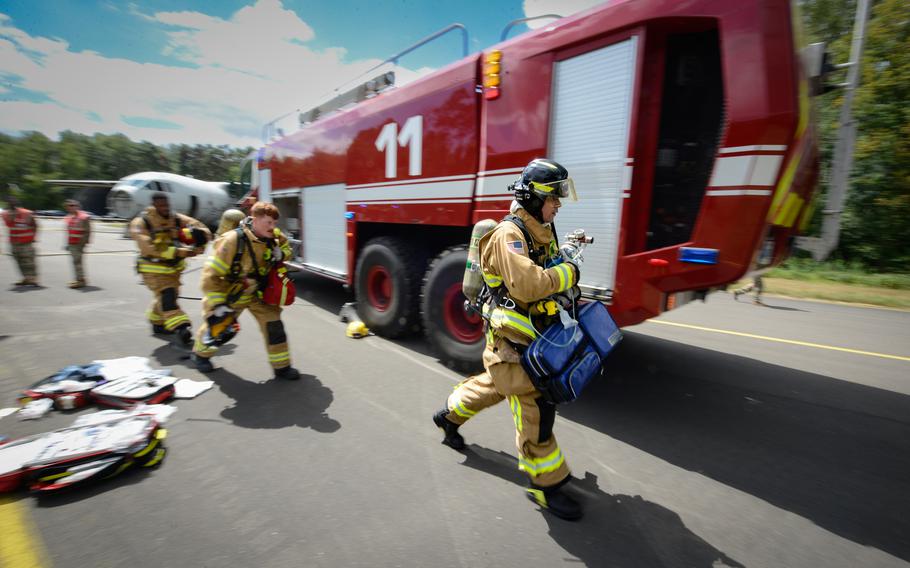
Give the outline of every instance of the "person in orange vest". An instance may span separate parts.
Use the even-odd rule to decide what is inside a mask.
[[[178,300],[181,275],[186,266],[184,259],[202,253],[211,237],[211,232],[203,223],[191,217],[171,211],[168,193],[158,192],[152,196],[152,205],[130,222],[130,232],[139,247],[138,271],[142,276],[145,284],[154,295],[153,301],[146,314],[152,326],[153,334],[175,335],[175,345],[188,349],[192,346],[191,319],[179,308]]]
[[[18,199],[10,195],[7,200],[10,209],[3,212],[2,218],[8,229],[10,242],[13,256],[22,275],[22,279],[14,284],[17,286],[39,286],[35,258],[35,250],[33,244],[36,239],[38,226],[32,211],[19,206]]]
[[[90,239],[91,233],[90,217],[86,212],[82,211],[80,202],[69,198],[65,203],[65,207],[68,213],[64,218],[65,225],[67,230],[67,242],[66,249],[71,253],[76,278],[67,285],[71,288],[76,289],[86,286],[83,264],[83,252]]]

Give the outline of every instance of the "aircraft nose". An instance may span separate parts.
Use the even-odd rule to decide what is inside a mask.
[[[108,210],[116,216],[129,219],[136,213],[137,206],[130,191],[122,189],[116,189],[111,191],[108,197]]]

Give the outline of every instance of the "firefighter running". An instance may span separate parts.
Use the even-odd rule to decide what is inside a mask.
[[[236,332],[236,318],[247,308],[257,321],[265,341],[269,361],[276,378],[292,380],[300,377],[298,371],[292,366],[286,334],[281,318],[281,306],[268,304],[261,299],[262,283],[271,268],[291,255],[290,243],[276,226],[280,213],[273,204],[260,202],[251,207],[251,217],[246,219],[235,229],[224,232],[215,242],[213,253],[208,259],[203,269],[201,283],[203,294],[203,324],[197,332],[192,359],[198,370],[208,372],[215,370],[210,360],[220,346],[231,339]]]
[[[561,489],[569,479],[569,469],[552,430],[555,418],[555,405],[543,399],[520,364],[520,352],[550,323],[557,312],[547,300],[552,294],[573,292],[579,276],[577,265],[570,262],[552,263],[560,255],[551,223],[561,205],[560,198],[575,198],[574,187],[566,169],[551,160],[537,159],[526,166],[520,179],[512,185],[516,198],[512,205],[512,215],[508,216],[480,240],[480,257],[482,274],[490,299],[484,306],[487,343],[483,356],[485,372],[463,381],[447,399],[446,406],[433,416],[434,423],[444,431],[444,443],[457,450],[464,448],[464,441],[457,428],[482,410],[508,398],[517,433],[516,440],[519,456],[519,468],[529,476],[528,498],[562,518],[576,519],[582,516],[581,506]]]
[[[15,282],[15,286],[38,286],[35,252],[33,244],[36,239],[38,227],[32,211],[19,206],[18,198],[10,195],[7,199],[9,209],[2,213],[2,218],[8,229],[12,254],[22,275],[22,280]]]
[[[191,321],[178,305],[177,300],[179,293],[181,275],[185,268],[185,259],[201,253],[211,236],[209,229],[201,222],[186,215],[172,214],[167,194],[160,192],[153,194],[151,206],[130,223],[130,233],[137,242],[140,255],[137,262],[137,270],[142,276],[145,284],[153,293],[154,299],[146,315],[155,334],[175,334],[176,346],[189,348],[192,343]]]
[[[67,241],[66,248],[72,256],[75,279],[67,284],[71,288],[76,289],[85,287],[87,283],[85,277],[83,263],[83,256],[84,250],[90,239],[91,233],[91,225],[89,215],[81,210],[80,202],[71,198],[65,201],[65,207],[68,213],[64,218],[65,225],[67,230]]]

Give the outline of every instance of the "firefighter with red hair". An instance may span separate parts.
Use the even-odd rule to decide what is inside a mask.
[[[263,283],[272,267],[291,257],[291,248],[287,238],[276,226],[280,215],[274,203],[257,202],[250,210],[251,215],[235,229],[226,231],[215,241],[213,253],[208,259],[202,271],[203,310],[204,322],[198,331],[193,349],[192,360],[198,370],[206,373],[215,370],[210,358],[215,355],[219,346],[230,340],[236,332],[236,318],[247,309],[257,321],[266,344],[269,362],[277,379],[293,380],[299,378],[299,372],[292,366],[288,343],[281,316],[282,306],[265,303],[262,298]]]

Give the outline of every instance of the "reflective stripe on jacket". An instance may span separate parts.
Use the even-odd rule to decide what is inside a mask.
[[[79,245],[87,242],[90,234],[90,223],[88,214],[81,210],[71,215],[67,215],[64,219],[66,224],[68,236],[68,245]]]
[[[480,240],[481,267],[484,280],[493,293],[493,304],[484,307],[494,337],[499,335],[524,346],[537,336],[532,318],[528,314],[530,305],[551,295],[567,290],[576,284],[576,272],[569,264],[559,264],[547,269],[533,261],[529,254],[529,246],[542,251],[538,256],[538,262],[545,263],[548,256],[559,253],[551,227],[542,225],[522,208],[518,208],[515,213],[524,223],[532,242],[527,243],[522,231],[515,223],[508,221],[501,222]],[[496,293],[501,285],[507,293]]]
[[[34,217],[31,210],[16,207],[14,211],[14,215],[10,215],[11,211],[4,211],[2,215],[3,219],[9,230],[9,239],[12,244],[28,244],[34,242],[36,234]]]
[[[253,299],[256,281],[267,273],[270,266],[271,244],[276,244],[284,251],[290,246],[285,236],[276,229],[276,237],[269,242],[259,238],[253,233],[248,224],[241,224],[244,235],[250,246],[238,238],[237,230],[233,230],[223,233],[213,244],[213,253],[204,264],[200,283],[204,296],[204,310],[211,310],[216,306],[227,302],[228,296],[240,294],[232,305],[236,306],[250,303]],[[243,251],[240,257],[237,274],[232,274],[234,258],[238,246],[243,246]],[[255,272],[253,258],[250,254],[251,248],[260,273]]]
[[[178,214],[165,218],[158,214],[154,207],[148,207],[144,212],[132,220],[130,224],[130,233],[137,243],[140,255],[137,268],[140,273],[161,274],[176,274],[182,272],[185,267],[184,259],[177,255],[178,247],[184,248],[178,238],[178,231],[183,227],[203,229],[210,237],[210,231],[203,223],[189,216]]]

